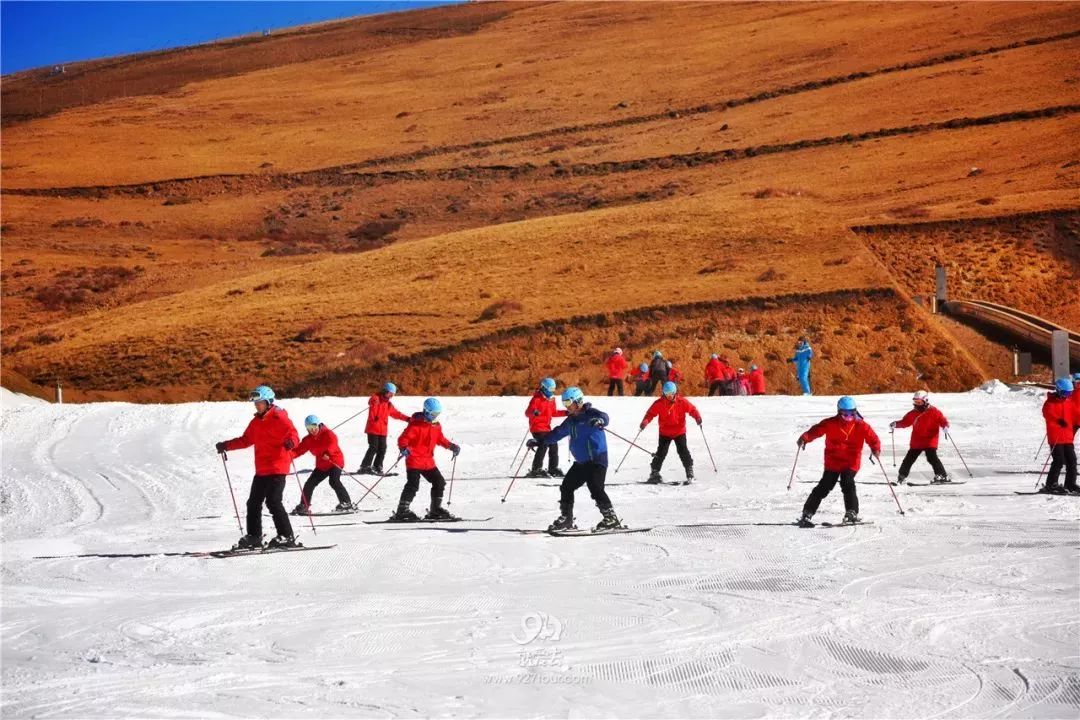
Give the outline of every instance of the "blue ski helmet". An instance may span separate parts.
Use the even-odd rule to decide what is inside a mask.
[[[644,372],[648,371],[649,367],[650,366],[646,363],[641,363],[639,366],[639,371]]]
[[[436,398],[431,397],[425,400],[423,404],[423,413],[426,420],[432,422],[442,413],[442,406],[440,401]]]
[[[552,397],[556,388],[556,381],[552,378],[548,377],[543,379],[540,384],[540,391],[547,397]]]
[[[304,421],[305,426],[309,428],[312,427],[318,427],[321,423],[320,419],[315,415],[313,414],[306,417]]]
[[[1055,380],[1055,388],[1058,393],[1062,395],[1067,395],[1073,392],[1074,386],[1072,380],[1066,377]]]
[[[584,396],[580,388],[573,386],[568,388],[561,394],[561,399],[564,405],[579,404],[584,401]]]
[[[838,400],[837,407],[838,411],[843,411],[854,412],[857,408],[855,400],[849,396],[843,396]]]
[[[673,395],[677,393],[677,386],[674,382],[668,381],[662,385],[662,393],[664,396]]]
[[[662,357],[662,353],[658,350],[654,350],[653,355],[654,358]]]
[[[383,387],[383,392],[390,394],[397,394],[397,387],[394,383],[390,382],[386,382]]]
[[[263,385],[255,388],[250,395],[250,400],[253,402],[266,402],[271,405],[275,399],[275,395],[272,389],[268,386]]]

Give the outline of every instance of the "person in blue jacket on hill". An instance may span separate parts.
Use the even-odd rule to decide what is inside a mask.
[[[806,337],[800,337],[795,349],[794,356],[787,360],[788,363],[794,363],[796,367],[797,378],[801,386],[804,395],[812,395],[812,391],[810,383],[810,370],[811,360],[814,355],[813,351]]]
[[[566,420],[540,440],[530,439],[527,444],[532,450],[542,445],[553,445],[565,437],[570,437],[570,450],[574,463],[566,473],[560,488],[560,515],[547,530],[575,530],[573,511],[574,493],[584,484],[604,517],[595,529],[599,531],[623,527],[604,488],[608,463],[607,443],[604,428],[609,424],[609,416],[585,401],[582,391],[576,387],[569,387],[563,392],[561,399],[568,416]]]

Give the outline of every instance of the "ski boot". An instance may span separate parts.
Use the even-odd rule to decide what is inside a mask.
[[[574,522],[574,518],[570,515],[562,514],[548,527],[548,532],[557,531],[576,530],[577,528]]]
[[[803,514],[795,523],[798,527],[803,528],[811,528],[815,527],[815,523],[811,521],[812,515]]]
[[[278,535],[267,544],[267,549],[279,549],[300,547],[300,544],[296,540],[294,535]]]
[[[354,504],[350,502],[339,502],[335,508],[335,512],[350,512],[356,509]]]
[[[234,551],[243,550],[256,550],[261,549],[263,545],[262,540],[262,536],[257,537],[253,535],[243,535],[240,539],[232,548]]]
[[[1069,487],[1067,485],[1064,489],[1067,494],[1072,495],[1080,495],[1080,486]]]
[[[658,470],[652,470],[646,482],[648,484],[662,484],[662,478]]]
[[[371,475],[375,474],[370,466],[361,466],[356,472],[356,474],[363,475]]]
[[[859,517],[857,513],[851,511],[847,511],[844,515],[842,520],[842,524],[858,524],[862,522],[861,518]]]
[[[1056,484],[1046,484],[1038,490],[1039,493],[1052,494],[1066,494],[1066,491],[1060,486]]]
[[[545,478],[549,477],[548,473],[541,469],[533,469],[528,472],[525,476],[527,478]]]
[[[460,519],[441,506],[434,506],[426,514],[424,518],[425,520],[434,521],[455,521]]]
[[[301,502],[291,511],[291,515],[297,516],[310,515],[309,510],[305,507],[303,503]]]
[[[553,478],[560,478],[564,477],[564,473],[561,469],[557,468],[550,468],[548,471],[548,475]]]
[[[609,508],[602,511],[603,517],[594,529],[594,532],[610,530],[621,528],[622,526],[621,522],[614,512],[613,508]]]
[[[368,474],[375,476],[380,476],[380,477],[384,475],[384,470],[380,467],[375,467],[370,470]]]
[[[897,478],[895,485],[904,485],[907,479],[907,476],[903,475],[898,475]]]
[[[395,513],[388,519],[392,522],[418,522],[421,518],[412,511],[407,504],[399,507]]]
[[[935,475],[930,484],[943,484],[952,482],[950,478],[946,475]]]
[[[695,480],[693,468],[686,468],[686,478],[683,484],[688,485],[692,483]]]

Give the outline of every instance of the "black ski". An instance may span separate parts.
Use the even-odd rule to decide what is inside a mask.
[[[400,521],[391,519],[376,521],[362,521],[366,524],[401,524],[403,525],[416,524],[455,523],[456,522],[484,522],[492,520],[494,516],[485,518],[470,518],[440,519],[426,519],[422,518],[414,521]]]
[[[932,486],[937,487],[959,485],[967,484],[967,481],[960,481],[952,481],[943,483],[939,482],[922,483],[912,482],[907,482],[899,485],[900,487],[904,486],[919,487],[928,487]]]
[[[1054,497],[1069,497],[1080,498],[1080,494],[1062,493],[1058,493],[1048,492],[1040,490],[1041,491],[1014,491],[1014,494],[1021,495],[1044,495]]]
[[[364,509],[356,509],[345,511],[311,512],[313,513],[290,513],[291,516],[296,517],[323,517],[344,516],[356,514],[363,512],[374,512],[374,508],[368,508]]]
[[[651,531],[652,527],[636,528],[620,527],[609,529],[600,530],[586,529],[564,530],[550,530],[546,531],[550,536],[561,537],[595,536],[646,532]]]
[[[329,549],[337,546],[336,545],[308,546],[301,545],[294,547],[288,547],[272,548],[268,547],[246,550],[237,549],[220,551],[213,551],[201,553],[187,553],[186,556],[194,557],[215,558],[221,559],[234,557],[267,555],[288,552]]]
[[[818,524],[819,527],[828,528],[835,528],[856,526],[863,525],[869,525],[873,524],[873,521],[862,521],[854,523],[835,523],[823,522]]]

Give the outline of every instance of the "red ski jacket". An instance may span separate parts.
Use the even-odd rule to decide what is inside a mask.
[[[734,380],[737,374],[734,368],[724,360],[721,360],[721,366],[722,380]]]
[[[606,362],[609,379],[622,379],[627,368],[628,363],[622,354],[612,354]]]
[[[881,448],[879,438],[869,424],[860,417],[847,422],[838,415],[821,420],[802,435],[801,439],[808,443],[821,436],[825,436],[824,464],[826,471],[841,472],[847,470],[858,471],[861,466],[861,452],[865,441],[873,453],[878,454]]]
[[[719,359],[710,359],[705,367],[705,376],[706,382],[710,384],[713,382],[723,379],[723,375],[722,365]]]
[[[240,437],[226,441],[226,450],[236,450],[254,446],[255,475],[278,475],[290,473],[293,454],[283,446],[286,440],[291,440],[294,446],[299,444],[298,434],[285,410],[275,405],[271,405],[267,412],[260,416],[256,414]]]
[[[749,380],[751,395],[762,395],[766,394],[766,382],[762,369],[759,367],[750,371],[747,376]]]
[[[344,468],[345,461],[335,433],[324,425],[320,423],[319,432],[314,435],[307,434],[292,452],[292,457],[299,457],[309,451],[316,459],[315,470],[329,470],[335,467]],[[324,459],[323,455],[329,455],[328,459]]]
[[[634,370],[627,378],[629,381],[637,383],[646,383],[650,380],[650,375],[648,371]]]
[[[939,440],[939,433],[942,428],[949,428],[948,419],[935,407],[931,406],[922,411],[913,408],[896,424],[897,428],[912,427],[910,442],[910,448],[918,450],[937,449]]]
[[[551,421],[553,417],[567,417],[567,411],[556,409],[555,399],[546,397],[538,390],[533,396],[527,407],[525,414],[528,418],[530,431],[535,433],[551,431]]]
[[[411,454],[406,458],[406,468],[412,470],[428,470],[435,469],[434,450],[437,445],[450,450],[452,443],[444,436],[441,426],[437,421],[433,423],[428,421],[422,412],[418,412],[411,417],[407,427],[398,440],[399,451],[408,448]]]
[[[1079,420],[1074,416],[1075,408],[1070,398],[1063,398],[1054,393],[1048,393],[1042,412],[1046,425],[1047,442],[1052,446],[1074,443],[1074,429]],[[1060,425],[1063,420],[1064,426]]]
[[[686,419],[687,413],[700,423],[701,417],[696,407],[684,397],[676,394],[675,401],[670,401],[663,397],[656,400],[650,407],[643,419],[642,425],[647,425],[654,417],[658,417],[659,433],[661,437],[672,438],[686,434]]]
[[[682,383],[685,378],[684,374],[676,367],[672,366],[669,370],[668,375],[668,380],[672,382],[678,383]]]
[[[408,422],[410,418],[396,409],[393,405],[391,400],[381,392],[370,397],[368,403],[370,407],[365,429],[366,433],[385,437],[388,433],[388,421],[391,417],[395,419]]]

